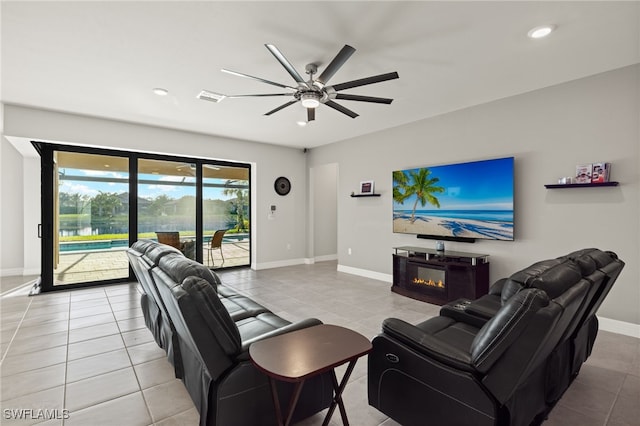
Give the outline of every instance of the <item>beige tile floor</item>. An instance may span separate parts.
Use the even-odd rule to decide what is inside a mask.
[[[54,272],[54,279],[55,285],[61,285],[102,280],[117,279],[129,276],[128,259],[126,255],[126,249],[115,249],[113,250],[104,250],[69,252],[60,252],[59,263]],[[249,241],[223,243],[222,254],[218,249],[211,251],[212,262],[207,250],[203,250],[203,263],[215,269],[245,265],[249,265]],[[224,263],[222,258],[224,254]]]
[[[0,303],[1,315],[0,420],[1,425],[151,425],[166,426],[198,424],[198,415],[182,383],[173,377],[172,367],[145,327],[135,283],[88,289],[51,293],[28,297],[26,291],[4,292]],[[370,338],[378,333],[383,319],[392,316],[415,323],[437,314],[439,307],[410,299],[391,293],[386,283],[337,272],[335,261],[315,264],[259,271],[243,269],[220,272],[223,282],[250,296],[290,321],[311,317],[352,328]],[[592,357],[583,367],[579,376],[554,410],[546,424],[554,426],[637,425],[640,415],[640,339],[600,331]],[[393,426],[398,424],[367,404],[366,360],[360,359],[343,396],[353,426]],[[49,408],[53,414],[67,419],[20,421],[6,418],[6,409]],[[305,426],[321,425],[323,417],[321,413],[301,423]],[[3,278],[3,282],[21,283],[22,277]],[[330,422],[334,426],[341,424],[338,415]]]

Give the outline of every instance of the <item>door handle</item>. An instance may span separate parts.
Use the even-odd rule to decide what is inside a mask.
[[[42,239],[42,224],[38,224],[38,238]]]

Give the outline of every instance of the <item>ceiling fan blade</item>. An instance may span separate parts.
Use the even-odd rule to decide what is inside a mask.
[[[344,64],[355,51],[356,49],[348,45],[344,45],[344,46],[319,76],[316,81],[321,82],[324,86],[328,81]]]
[[[291,89],[296,90],[296,88],[275,82],[257,77],[242,73],[226,69],[221,69],[221,71],[232,75],[243,77],[259,81],[268,84],[283,88],[287,88]]]
[[[264,97],[285,96],[292,96],[296,93],[276,93],[272,94],[249,94],[235,95],[231,95],[225,96],[228,98],[233,98],[254,97]]]
[[[286,58],[278,49],[277,47],[271,44],[264,44],[267,48],[276,58],[281,64],[289,73],[293,77],[296,82],[307,87],[309,87],[305,81],[302,77],[296,70],[293,66]]]
[[[337,93],[335,96],[335,99],[357,101],[368,102],[386,104],[391,104],[394,99],[366,96],[346,94]]]
[[[356,80],[351,81],[335,85],[332,86],[333,90],[338,91],[344,90],[356,87],[377,83],[385,81],[400,78],[397,72],[388,73],[379,75]]]
[[[342,113],[351,117],[351,118],[355,118],[358,117],[358,114],[341,105],[330,100],[324,103],[326,105]]]
[[[298,102],[297,100],[293,100],[286,103],[264,114],[264,115],[268,116],[285,108],[289,106]]]
[[[307,108],[307,122],[314,121],[315,119],[315,108]]]

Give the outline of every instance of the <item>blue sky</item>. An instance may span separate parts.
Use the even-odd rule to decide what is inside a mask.
[[[431,172],[430,178],[438,177],[440,181],[436,184],[445,188],[445,192],[435,195],[440,203],[440,210],[513,210],[513,157],[492,160],[427,167]],[[416,199],[415,195],[407,199],[402,206],[396,202],[392,203],[394,210],[401,210],[412,209]],[[418,203],[418,210],[429,210],[438,208],[428,203],[423,207]],[[404,170],[406,175],[411,170]]]
[[[147,198],[154,198],[159,195],[164,194],[171,198],[178,199],[185,195],[195,195],[195,177],[189,177],[160,175],[148,174],[141,174],[139,179],[157,181],[157,183],[139,185],[138,189],[140,197]],[[60,183],[59,191],[69,193],[78,193],[92,197],[96,195],[100,192],[112,192],[119,193],[128,192],[128,184],[119,182],[91,182],[76,180],[62,180],[61,178]],[[126,179],[129,174],[120,172],[70,169],[64,169],[66,176],[94,177],[105,178]],[[231,198],[235,196],[227,196],[222,194],[222,189],[204,187],[204,199],[218,199],[225,200]],[[189,182],[194,183],[194,187],[173,185],[171,182],[182,182],[184,178],[185,183]],[[209,179],[205,182],[214,183],[223,183],[225,180],[217,179]]]

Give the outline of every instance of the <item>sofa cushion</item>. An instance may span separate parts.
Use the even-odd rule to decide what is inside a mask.
[[[551,299],[557,297],[582,278],[582,274],[580,269],[574,261],[570,259],[551,259],[538,262],[526,268],[511,275],[504,285],[501,296],[501,300],[503,305],[515,294],[524,288],[536,288],[544,290]]]
[[[504,283],[501,294],[501,301],[503,305],[514,295],[524,288],[529,288],[535,279],[540,275],[550,269],[562,263],[562,261],[557,259],[550,259],[537,262],[524,269],[514,273]]]
[[[166,245],[157,243],[153,245],[150,245],[147,249],[144,254],[153,264],[158,265],[161,258],[167,255],[172,254],[182,254],[179,250],[173,247]]]
[[[574,260],[582,269],[589,265],[589,268],[582,271],[584,276],[591,274],[595,269],[599,269],[617,259],[617,255],[612,252],[607,252],[594,248],[587,248],[572,252],[561,258],[566,258]],[[589,269],[593,268],[593,270]]]
[[[192,276],[202,278],[208,282],[213,287],[214,291],[220,283],[219,277],[208,268],[201,264],[185,257],[180,253],[171,253],[160,258],[158,265],[167,274],[177,283],[181,283],[188,277]]]
[[[197,310],[203,318],[201,327],[208,327],[210,331],[215,337],[217,341],[227,355],[235,355],[240,351],[241,345],[241,340],[236,326],[218,297],[213,287],[207,282],[195,276],[188,276],[181,284],[182,289],[190,296],[191,303],[193,303],[192,308]]]
[[[236,322],[243,319],[256,316],[262,313],[266,313],[270,312],[267,308],[244,296],[238,295],[234,295],[229,297],[221,297],[220,300],[229,313],[232,319]]]
[[[580,269],[574,261],[566,261],[548,270],[541,274],[532,281],[530,287],[540,289],[545,291],[550,299],[554,299],[562,294],[579,281],[581,280],[582,276]]]
[[[263,313],[237,321],[235,324],[241,337],[241,341],[244,342],[248,340],[254,339],[259,336],[266,334],[291,324],[290,322],[279,317],[272,313],[268,312],[267,313]]]
[[[141,239],[137,241],[130,247],[132,248],[141,254],[145,254],[147,250],[148,250],[158,244],[154,242],[154,241],[146,239]]]

